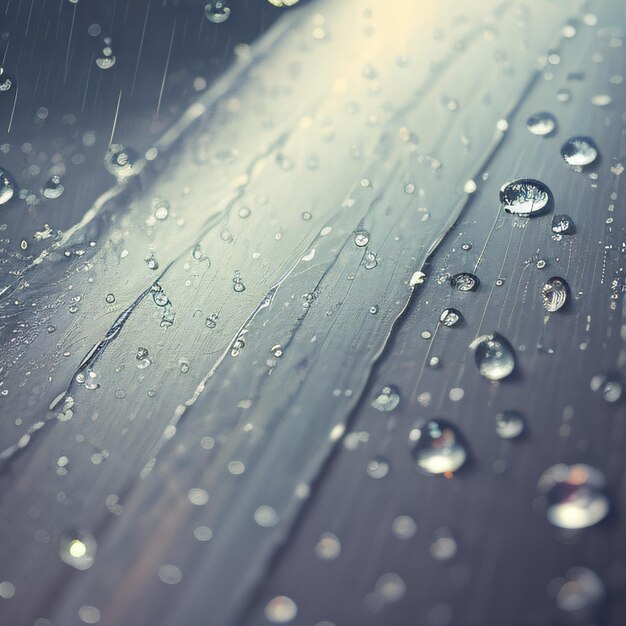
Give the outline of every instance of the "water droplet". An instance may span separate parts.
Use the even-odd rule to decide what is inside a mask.
[[[571,92],[567,89],[562,88],[558,90],[557,95],[557,100],[562,103],[569,102],[571,98]]]
[[[207,3],[204,8],[205,16],[212,22],[216,24],[223,23],[229,18],[231,11],[225,0],[216,0]]]
[[[91,534],[87,531],[73,529],[64,532],[61,539],[59,556],[64,562],[81,571],[90,568],[93,564],[97,547],[97,543]]]
[[[239,270],[235,271],[234,276],[232,281],[233,283],[233,287],[234,291],[238,292],[242,292],[246,290],[245,284],[244,284],[239,271],[237,271]]]
[[[582,464],[571,465],[559,464],[551,467],[541,475],[538,485],[538,492],[545,498],[547,519],[555,526],[566,529],[582,529],[596,524],[606,517],[610,508],[609,501],[605,491],[605,480],[603,475],[598,469]]]
[[[552,191],[543,183],[533,179],[518,179],[504,185],[500,191],[500,201],[505,211],[509,213],[525,217],[535,216],[551,209],[553,202]]]
[[[376,409],[383,412],[387,412],[391,411],[397,407],[400,401],[400,396],[397,389],[391,386],[384,386],[375,399],[372,401],[371,406]]]
[[[442,561],[448,560],[454,557],[458,550],[457,543],[451,531],[447,528],[440,528],[435,531],[430,548],[431,555],[437,560]]]
[[[478,288],[480,281],[477,276],[471,273],[463,272],[454,275],[450,278],[451,284],[456,290],[463,292],[475,291]]]
[[[64,191],[64,186],[61,177],[57,175],[53,175],[46,183],[41,192],[44,197],[48,199],[57,199],[62,195]]]
[[[553,233],[556,235],[571,235],[575,233],[575,225],[573,219],[569,216],[565,214],[558,214],[553,216],[551,228]]]
[[[407,540],[414,536],[414,535],[417,530],[417,526],[413,518],[407,515],[400,515],[393,520],[392,525],[392,532],[399,540]]]
[[[145,259],[146,264],[149,269],[154,270],[158,269],[159,265],[159,264],[157,260],[153,254],[150,255],[150,256]]]
[[[462,313],[456,309],[452,308],[445,308],[441,314],[439,320],[442,324],[448,327],[456,326],[462,319]]]
[[[605,590],[604,585],[598,576],[592,571],[584,567],[575,567],[568,570],[564,576],[559,582],[560,586],[556,596],[556,602],[559,609],[570,614],[579,614],[582,622],[587,617],[591,622],[593,613],[605,599]]]
[[[100,54],[96,57],[95,62],[99,68],[104,70],[109,69],[114,66],[116,62],[116,58],[110,45],[112,40],[108,37],[104,39],[104,46],[102,49]]]
[[[14,195],[16,190],[16,186],[11,175],[4,169],[0,168],[0,205],[4,204],[10,200]]]
[[[598,150],[592,139],[582,136],[576,136],[567,140],[561,147],[561,156],[567,164],[580,169],[594,162],[598,156]]]
[[[338,557],[341,551],[341,544],[338,538],[333,534],[328,532],[322,534],[315,548],[315,553],[320,559],[327,560],[332,560]]]
[[[511,410],[500,412],[496,417],[496,432],[498,436],[504,439],[513,439],[519,437],[525,431],[525,422],[522,414],[517,411]]]
[[[365,247],[369,242],[369,233],[366,231],[358,231],[355,235],[354,239],[355,243],[358,247]]]
[[[431,475],[450,474],[457,471],[465,462],[467,458],[466,448],[456,427],[444,420],[436,418],[430,420],[410,431],[409,440],[415,444],[412,450],[412,455],[418,470],[423,473]]]
[[[557,277],[552,277],[545,283],[541,289],[541,297],[544,308],[549,312],[555,312],[564,307],[567,301],[569,290],[569,285],[564,279]]]
[[[112,144],[108,149],[104,158],[104,165],[108,172],[116,177],[120,181],[134,174],[135,172],[135,164],[138,158],[137,154],[132,149],[126,148],[120,144]]]
[[[179,584],[182,580],[182,572],[177,566],[173,565],[164,565],[159,568],[158,572],[158,576],[160,580],[164,583],[171,585]]]
[[[12,90],[16,84],[14,77],[9,74],[4,68],[0,67],[0,93],[6,93]]]
[[[532,134],[540,136],[546,136],[552,134],[556,128],[556,118],[551,113],[545,112],[539,112],[530,116],[527,121],[527,128]]]
[[[622,392],[622,385],[619,379],[613,374],[601,374],[592,377],[590,384],[592,391],[601,394],[605,401],[611,403],[616,402],[621,398]]]
[[[389,464],[387,460],[382,457],[376,457],[369,462],[367,466],[367,472],[370,477],[377,479],[381,479],[387,476],[389,469]]]
[[[511,374],[515,367],[515,353],[512,347],[506,339],[498,333],[494,333],[481,336],[476,339],[470,344],[470,348],[474,349],[476,365],[480,374],[484,377],[493,381],[497,381],[505,378]]]
[[[275,623],[287,623],[292,621],[297,615],[297,605],[292,599],[286,596],[277,596],[270,600],[267,604],[264,611],[266,619],[270,622]]]

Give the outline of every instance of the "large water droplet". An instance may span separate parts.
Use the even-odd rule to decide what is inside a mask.
[[[552,193],[548,187],[542,182],[532,179],[518,179],[504,185],[500,191],[500,201],[505,211],[509,213],[526,217],[535,216],[550,210],[553,204],[553,198]]]
[[[497,381],[505,378],[511,374],[515,367],[515,353],[513,348],[507,340],[503,336],[496,332],[481,336],[474,340],[470,346],[475,352],[475,360],[479,373],[484,377],[493,381]]]
[[[556,118],[551,113],[545,112],[539,112],[530,116],[527,121],[527,125],[528,129],[532,134],[540,136],[547,136],[554,132],[556,128]]]
[[[588,465],[581,464],[571,465],[559,464],[551,467],[542,474],[538,484],[539,493],[545,498],[547,519],[555,526],[566,529],[582,529],[596,524],[606,517],[610,509],[609,501],[605,491],[605,480],[603,475],[599,470]]]
[[[383,412],[387,412],[391,411],[397,407],[400,401],[400,396],[397,389],[391,386],[384,386],[376,397],[371,403],[371,406],[376,409]]]
[[[230,15],[231,10],[228,6],[226,0],[215,0],[206,4],[204,10],[206,17],[212,22],[217,24],[225,22]]]
[[[450,278],[451,284],[456,290],[464,292],[474,291],[478,288],[480,281],[476,275],[466,272],[462,272],[454,275]]]
[[[0,205],[4,204],[10,200],[14,196],[16,189],[16,187],[12,177],[6,170],[0,168]]]
[[[90,532],[82,530],[72,529],[63,533],[61,539],[59,555],[64,562],[79,570],[85,570],[91,567],[93,564],[97,547],[97,544]]]
[[[565,306],[569,291],[569,285],[564,279],[557,277],[552,277],[544,284],[541,290],[541,297],[544,308],[550,312],[556,312]]]
[[[591,138],[582,136],[576,136],[567,140],[561,148],[561,155],[567,164],[577,168],[582,168],[594,162],[598,156],[598,150]]]
[[[467,458],[467,452],[461,436],[456,427],[444,420],[438,418],[429,420],[422,425],[411,430],[409,438],[413,444],[412,455],[417,468],[420,472],[431,475],[450,474],[457,471],[465,462]]]

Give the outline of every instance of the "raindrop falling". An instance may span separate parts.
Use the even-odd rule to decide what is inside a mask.
[[[44,197],[48,199],[57,199],[62,195],[64,191],[64,186],[61,177],[58,175],[53,175],[46,183],[41,192]]]
[[[61,559],[69,565],[81,571],[90,568],[93,564],[97,547],[97,543],[91,534],[87,531],[72,529],[63,533],[61,538],[59,554]]]
[[[569,290],[569,285],[564,279],[557,277],[552,277],[544,284],[541,290],[541,297],[544,308],[549,312],[555,312],[563,308],[567,301]]]
[[[478,288],[480,281],[476,275],[466,272],[462,272],[454,275],[450,278],[451,284],[456,290],[463,292],[475,291]]]
[[[552,192],[545,184],[537,180],[531,179],[518,179],[504,185],[500,191],[500,201],[505,211],[509,213],[525,217],[536,216],[551,209],[553,202]]]
[[[525,422],[522,414],[517,411],[509,410],[499,413],[496,417],[496,434],[503,439],[513,439],[519,437],[525,431]]]
[[[608,497],[605,491],[605,480],[603,475],[598,469],[582,464],[571,465],[557,464],[545,471],[540,478],[538,485],[538,492],[545,498],[546,508],[546,514],[549,522],[558,527],[566,529],[580,529],[595,525],[606,517],[610,509]]]
[[[372,407],[382,412],[387,412],[391,411],[397,407],[400,401],[400,396],[397,389],[391,386],[384,386],[376,397],[371,403]]]
[[[0,205],[4,204],[10,200],[14,195],[16,190],[16,186],[11,175],[4,169],[0,168]]]
[[[592,139],[582,136],[576,136],[567,140],[561,147],[561,156],[567,164],[579,169],[584,167],[594,162],[598,156],[598,150]]]
[[[556,118],[551,113],[545,112],[539,112],[530,116],[527,121],[527,128],[532,134],[540,136],[547,136],[553,133],[556,128]]]
[[[474,349],[476,365],[480,374],[484,377],[493,381],[497,381],[505,378],[511,374],[515,367],[515,353],[508,340],[498,333],[494,333],[481,336],[476,339],[470,344],[470,348]]]
[[[205,17],[210,21],[216,24],[225,22],[230,17],[231,10],[225,0],[216,0],[207,3],[204,8]]]
[[[442,311],[439,320],[444,326],[451,327],[457,325],[462,320],[462,316],[461,312],[456,309],[452,308],[447,308]]]
[[[436,418],[428,421],[410,431],[409,439],[413,444],[412,455],[417,468],[421,473],[432,475],[451,474],[457,471],[465,462],[467,458],[466,448],[456,427],[444,420]]]

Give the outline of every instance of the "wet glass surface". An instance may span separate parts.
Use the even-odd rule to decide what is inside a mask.
[[[0,222],[0,412],[0,621],[12,624],[172,624],[457,625],[589,623],[621,625],[626,614],[623,505],[624,230],[623,41],[626,13],[618,1],[509,3],[400,0],[387,8],[363,1],[255,2],[1,1]]]

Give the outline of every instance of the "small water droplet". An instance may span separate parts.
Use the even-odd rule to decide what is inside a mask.
[[[14,77],[9,74],[3,67],[0,67],[0,93],[7,93],[14,88],[16,83]]]
[[[391,386],[384,386],[380,391],[376,398],[372,401],[371,406],[376,409],[382,412],[387,412],[391,411],[397,407],[400,401],[400,396],[397,389]]]
[[[561,147],[561,156],[567,164],[580,169],[594,162],[598,156],[598,150],[593,140],[588,137],[580,136],[576,136],[567,140]]]
[[[355,244],[359,247],[366,247],[369,242],[369,233],[366,231],[359,231],[355,233],[355,239],[354,237]]]
[[[315,548],[315,553],[320,559],[327,560],[333,560],[337,558],[341,551],[341,544],[338,538],[333,533],[327,532],[322,534]]]
[[[457,291],[466,292],[475,291],[480,284],[479,278],[474,274],[466,272],[462,272],[454,275],[450,278],[451,284]]]
[[[495,332],[494,333],[481,336],[474,340],[470,346],[474,351],[476,365],[480,374],[489,380],[496,381],[506,378],[512,373],[515,367],[515,353],[511,345],[503,336]]]
[[[127,148],[120,144],[112,144],[108,149],[104,158],[104,164],[107,171],[116,177],[120,181],[134,174],[136,169],[135,167],[138,157],[134,150]]]
[[[409,438],[413,444],[412,455],[417,468],[420,472],[431,475],[451,474],[457,471],[465,462],[467,458],[466,448],[456,427],[444,420],[438,418],[429,420],[422,425],[411,430]]]
[[[557,214],[553,216],[551,228],[553,233],[556,235],[571,235],[575,233],[575,225],[573,219],[569,215],[563,214]]]
[[[44,197],[48,199],[57,199],[62,195],[64,191],[64,186],[61,177],[58,175],[53,175],[46,183],[41,192]]]
[[[556,597],[557,606],[563,611],[580,619],[581,624],[586,619],[590,622],[594,621],[593,614],[603,602],[605,597],[605,588],[600,578],[590,569],[583,567],[575,567],[568,570],[560,581]]]
[[[537,180],[531,179],[518,179],[504,185],[500,191],[500,201],[505,211],[509,213],[525,217],[536,216],[551,209],[553,202],[552,192],[545,184]]]
[[[568,283],[564,279],[557,277],[552,277],[545,283],[541,289],[541,297],[544,308],[549,312],[555,312],[564,307],[568,299],[569,287]]]
[[[387,476],[389,472],[389,462],[385,458],[381,457],[376,457],[369,462],[367,466],[367,472],[370,477],[377,479],[381,479]]]
[[[4,169],[0,168],[0,205],[4,204],[10,200],[14,195],[16,191],[16,186],[11,175]]]
[[[97,543],[91,534],[87,531],[75,529],[71,529],[64,532],[61,539],[59,555],[64,562],[81,571],[90,568],[93,564],[97,547]]]
[[[276,596],[266,604],[264,613],[266,618],[269,622],[282,624],[291,622],[297,616],[297,605],[292,599],[286,596]]]
[[[207,3],[204,8],[205,17],[210,21],[216,24],[225,22],[230,17],[231,10],[225,0],[216,0]]]
[[[525,429],[525,421],[523,415],[517,411],[511,410],[500,412],[496,417],[496,432],[498,436],[504,439],[513,439],[522,435]]]
[[[614,374],[600,374],[592,377],[590,384],[592,391],[601,394],[605,401],[611,403],[616,402],[622,397],[622,385],[619,379]]]
[[[609,512],[610,506],[605,490],[605,480],[603,474],[597,469],[588,465],[581,464],[571,465],[559,464],[551,467],[541,475],[538,485],[538,490],[541,496],[545,498],[547,519],[555,526],[566,529],[580,529],[595,525],[605,518]]]
[[[456,309],[450,307],[443,310],[440,316],[439,320],[444,326],[451,327],[456,325],[462,320],[462,316],[461,312]]]
[[[556,118],[551,113],[545,112],[539,112],[530,116],[527,121],[527,128],[532,134],[540,136],[547,136],[553,133],[556,128]]]

